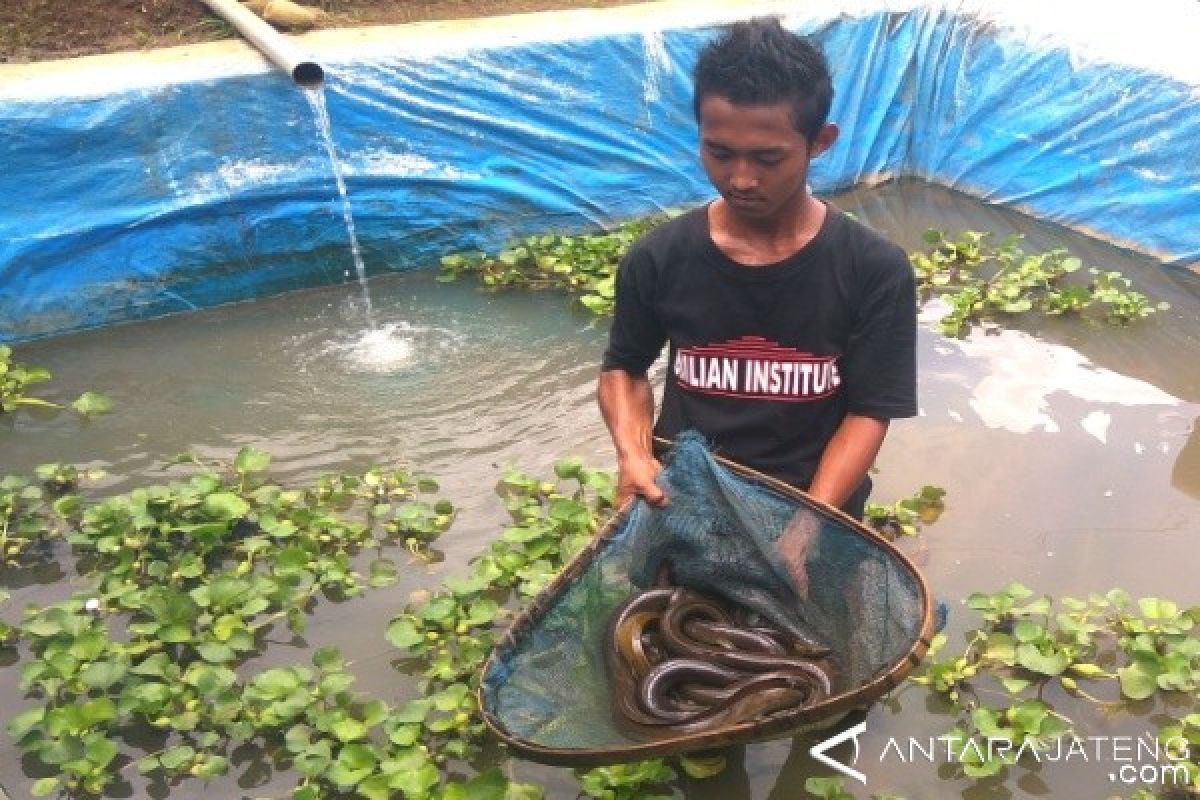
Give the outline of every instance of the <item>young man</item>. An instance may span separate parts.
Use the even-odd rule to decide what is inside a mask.
[[[639,494],[655,505],[666,501],[654,480],[660,468],[651,448],[652,433],[669,438],[688,428],[700,430],[722,455],[809,491],[815,498],[861,518],[870,483],[867,475],[892,419],[915,415],[915,287],[910,264],[901,249],[809,194],[806,183],[810,161],[832,147],[839,130],[826,121],[833,93],[826,60],[812,44],[768,18],[734,24],[702,51],[694,73],[694,103],[704,169],[721,198],[656,228],[632,246],[618,270],[615,315],[598,385],[598,401],[618,453],[618,503]],[[653,425],[653,394],[645,372],[669,343],[668,372],[660,416]]]

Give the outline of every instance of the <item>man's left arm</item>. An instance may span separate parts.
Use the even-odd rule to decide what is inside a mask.
[[[889,420],[851,413],[846,416],[831,438],[823,452],[808,492],[814,498],[835,507],[841,507],[862,482],[878,453],[888,429]]]
[[[809,489],[812,496],[835,507],[841,507],[861,484],[877,455],[888,431],[889,420],[916,415],[916,296],[914,275],[904,252],[890,243],[872,248],[869,276],[859,302],[857,323],[852,331],[841,366],[842,387],[846,394],[847,413],[824,449]]]

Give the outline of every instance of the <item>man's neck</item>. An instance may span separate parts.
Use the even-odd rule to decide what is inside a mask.
[[[806,192],[795,207],[785,208],[780,214],[764,219],[750,219],[737,215],[722,198],[709,205],[708,218],[710,235],[717,247],[734,261],[745,266],[761,266],[779,262],[793,255],[809,243],[820,230],[827,212],[826,205]]]

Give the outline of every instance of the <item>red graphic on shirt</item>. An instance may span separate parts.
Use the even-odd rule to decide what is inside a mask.
[[[743,398],[804,402],[825,398],[835,393],[841,381],[837,365],[837,356],[820,356],[790,348],[757,336],[745,336],[725,343],[678,349],[674,357],[673,372],[678,385],[684,390],[708,394]]]

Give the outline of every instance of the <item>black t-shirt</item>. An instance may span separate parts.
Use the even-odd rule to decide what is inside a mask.
[[[632,246],[619,267],[616,282],[616,310],[602,367],[642,376],[669,342],[668,374],[655,434],[669,438],[689,428],[706,434],[719,454],[802,488],[808,487],[824,448],[848,412],[884,419],[916,415],[916,303],[913,271],[902,249],[830,206],[818,234],[796,254],[771,265],[748,267],[734,262],[717,247],[709,234],[707,208],[693,210],[652,230]]]

